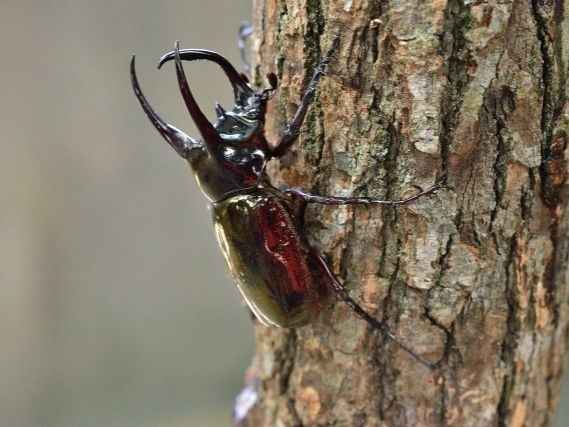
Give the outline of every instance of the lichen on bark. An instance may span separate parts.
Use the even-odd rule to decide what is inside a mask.
[[[446,174],[448,190],[399,210],[362,207],[310,207],[305,214],[306,232],[311,242],[328,257],[333,270],[365,309],[384,320],[400,339],[430,361],[441,361],[441,368],[432,373],[358,319],[341,302],[323,313],[314,324],[294,331],[256,327],[257,350],[249,372],[250,382],[256,385],[259,399],[241,425],[256,426],[547,426],[554,411],[567,344],[569,281],[568,159],[569,109],[566,96],[569,48],[568,0],[490,1],[446,0],[410,1],[255,0],[254,7],[256,82],[269,71],[277,73],[281,86],[269,109],[268,134],[275,141],[284,122],[292,115],[315,66],[338,34],[341,42],[324,79],[294,152],[270,167],[275,183],[327,194],[400,198]]]

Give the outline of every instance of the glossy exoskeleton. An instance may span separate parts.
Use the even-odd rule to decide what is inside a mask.
[[[332,273],[321,255],[306,241],[297,212],[299,205],[306,203],[334,205],[359,204],[396,206],[408,203],[439,188],[438,184],[407,199],[396,201],[385,201],[368,198],[332,197],[312,195],[297,189],[280,190],[272,186],[265,171],[267,162],[286,153],[298,136],[307,111],[314,97],[319,80],[325,73],[329,60],[329,54],[318,66],[302,98],[299,108],[277,143],[272,145],[266,141],[264,128],[267,103],[277,87],[277,78],[274,74],[267,75],[271,88],[259,91],[254,90],[245,78],[224,57],[212,51],[197,49],[180,49],[176,42],[176,49],[160,58],[159,67],[174,59],[180,90],[188,110],[202,137],[199,141],[167,123],[153,110],[142,93],[136,76],[134,56],[131,62],[131,77],[134,91],[143,109],[155,127],[178,154],[188,161],[201,189],[210,202],[217,239],[240,292],[256,317],[265,325],[292,328],[308,324],[330,301],[330,295],[334,294],[352,308],[357,315],[382,332],[423,364],[433,366],[397,340],[384,324],[365,312],[352,298]],[[216,104],[217,122],[212,125],[200,109],[190,89],[182,65],[182,61],[207,60],[219,65],[233,87],[235,106],[227,111]]]

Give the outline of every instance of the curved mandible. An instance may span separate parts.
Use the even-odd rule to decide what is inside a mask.
[[[252,96],[256,93],[247,82],[243,76],[239,73],[227,59],[216,52],[203,49],[183,49],[179,51],[179,55],[182,60],[192,61],[199,60],[206,60],[211,61],[219,65],[225,73],[229,80],[233,88],[235,97],[235,103],[244,104],[247,98]],[[158,69],[165,63],[176,58],[176,50],[164,54],[159,60]]]

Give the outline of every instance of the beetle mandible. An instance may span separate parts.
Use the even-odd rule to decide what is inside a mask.
[[[301,226],[298,207],[303,204],[348,205],[356,204],[394,206],[405,205],[442,187],[439,183],[406,199],[394,201],[387,201],[364,197],[337,197],[313,195],[298,189],[278,189],[272,186],[265,169],[267,162],[285,154],[297,139],[308,109],[314,98],[319,81],[326,71],[332,53],[337,43],[337,38],[329,52],[317,67],[303,95],[298,109],[275,145],[270,145],[265,136],[265,118],[267,103],[277,88],[277,77],[273,73],[267,76],[270,88],[262,90],[254,90],[244,75],[239,73],[226,58],[215,52],[201,49],[180,49],[177,41],[174,50],[164,55],[159,62],[159,68],[166,62],[174,60],[179,87],[189,113],[202,136],[202,140],[193,138],[163,120],[152,108],[141,91],[135,69],[135,56],[132,57],[130,69],[133,89],[144,111],[154,126],[175,151],[189,163],[200,188],[210,203],[217,239],[238,288],[250,308],[262,324],[292,329],[307,324],[328,304],[332,293],[351,307],[354,312],[374,328],[379,330],[422,364],[432,368],[434,364],[419,356],[395,337],[382,322],[374,318],[357,304],[330,270],[323,257],[307,242]],[[208,60],[220,66],[233,88],[235,105],[229,112],[216,103],[217,122],[212,125],[201,110],[190,89],[181,61]]]

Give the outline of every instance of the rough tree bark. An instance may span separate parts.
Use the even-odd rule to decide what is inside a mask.
[[[446,172],[449,189],[399,210],[375,207],[310,207],[305,217],[309,239],[326,254],[334,271],[366,309],[385,321],[400,339],[432,362],[442,359],[442,368],[432,373],[354,316],[341,302],[324,313],[314,325],[291,331],[256,326],[257,350],[248,377],[257,388],[259,398],[241,425],[253,426],[547,426],[555,409],[568,335],[569,255],[568,172],[569,106],[566,102],[569,43],[569,0],[424,0],[255,0],[254,7],[256,82],[270,70],[280,76],[280,91],[269,106],[269,136],[275,141],[283,122],[292,115],[312,71],[337,33],[341,43],[306,123],[296,151],[271,169],[275,182],[326,194],[400,198],[415,191],[412,185],[428,186]]]

